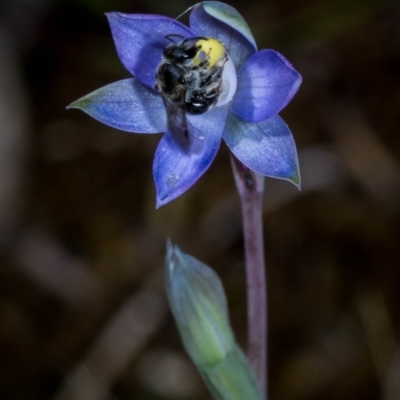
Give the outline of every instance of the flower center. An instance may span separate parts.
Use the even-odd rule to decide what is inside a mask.
[[[184,108],[188,114],[202,114],[215,106],[219,107],[225,105],[232,100],[237,86],[237,78],[234,64],[227,53],[224,45],[216,39],[210,38],[197,38],[187,38],[180,42],[170,44],[163,50],[163,59],[156,73],[157,86],[166,101],[174,104],[176,108]]]

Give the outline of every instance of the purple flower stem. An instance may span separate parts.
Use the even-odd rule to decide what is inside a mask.
[[[236,184],[241,200],[243,220],[247,289],[247,308],[248,312],[247,316],[248,326],[248,347],[247,351],[249,360],[253,368],[262,389],[267,399],[268,397],[267,376],[267,292],[265,266],[262,219],[262,200],[264,188],[264,177],[256,173],[245,166],[236,158],[232,155],[231,162]]]

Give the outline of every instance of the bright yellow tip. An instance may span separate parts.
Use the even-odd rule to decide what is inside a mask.
[[[225,55],[226,51],[224,46],[221,42],[216,39],[202,39],[198,41],[195,44],[201,46],[201,50],[198,53],[194,59],[194,63],[195,65],[199,64],[202,60],[208,59],[209,63],[209,67],[211,67],[218,63]]]

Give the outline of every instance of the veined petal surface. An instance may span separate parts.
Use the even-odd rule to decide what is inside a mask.
[[[267,120],[256,123],[249,123],[232,114],[229,114],[223,137],[228,146],[235,156],[245,165],[252,170],[260,174],[271,177],[289,180],[299,187],[300,181],[298,162],[296,148],[291,132],[285,122],[277,115]]]
[[[105,124],[124,131],[140,133],[155,133],[164,132],[167,127],[167,119],[164,105],[161,96],[155,91],[150,89],[135,79],[126,79],[105,86],[87,95],[68,106],[68,108],[78,108],[94,118]]]
[[[107,14],[113,37],[119,57],[125,68],[139,80],[151,88],[154,88],[156,70],[162,59],[162,50],[172,42],[164,37],[170,34],[180,35],[184,38],[194,36],[190,29],[176,20],[165,16],[145,14],[126,14],[114,12]]]
[[[190,28],[199,36],[215,38],[221,41],[225,46],[237,69],[238,69],[249,56],[257,51],[255,41],[247,24],[241,15],[232,7],[226,4],[216,1],[206,1],[195,5],[190,15]]]
[[[227,107],[216,107],[204,114],[200,115],[188,115],[187,117],[190,125],[189,130],[193,142],[190,148],[184,147],[176,140],[176,136],[168,129],[162,138],[156,151],[153,166],[153,173],[156,186],[157,196],[157,208],[167,203],[181,195],[195,183],[209,167],[213,160],[219,148],[228,112]]]
[[[261,50],[253,55],[246,61],[238,72],[238,86],[230,109],[232,112],[246,121],[253,122],[257,122],[265,120],[276,114],[284,108],[297,92],[302,80],[301,76],[286,59],[279,53],[273,50]]]

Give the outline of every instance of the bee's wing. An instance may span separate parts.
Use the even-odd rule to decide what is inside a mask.
[[[163,95],[163,99],[167,115],[168,128],[175,141],[180,147],[183,150],[187,152],[200,153],[203,147],[204,141],[204,134],[198,129],[193,126],[188,120],[186,116],[186,111],[184,103],[184,98],[174,101]]]

